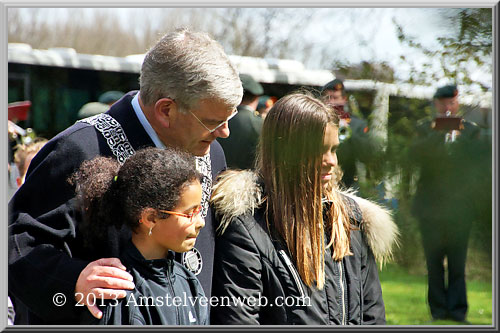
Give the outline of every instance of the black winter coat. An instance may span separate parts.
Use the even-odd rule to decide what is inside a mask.
[[[257,208],[258,198],[235,208],[235,212],[246,212],[237,216],[231,216],[226,203],[238,201],[238,189],[246,188],[247,192],[243,196],[243,201],[249,198],[248,193],[259,195],[259,190],[255,188],[255,175],[250,172],[242,172],[233,179],[222,180],[215,188],[213,200],[217,213],[225,216],[223,224],[225,230],[217,237],[212,295],[218,297],[219,306],[211,308],[211,324],[290,325],[300,324],[315,325],[354,325],[385,324],[385,311],[375,258],[372,250],[368,244],[378,242],[377,251],[381,250],[381,242],[384,247],[377,257],[388,255],[397,235],[397,228],[386,211],[372,203],[360,198],[346,198],[353,211],[351,238],[351,250],[353,255],[344,257],[341,261],[333,261],[330,247],[325,251],[325,287],[321,290],[307,287],[303,282],[283,242],[270,236],[264,217],[264,208]],[[368,211],[374,220],[369,222],[362,219],[363,209]],[[385,237],[378,237],[377,232],[385,233]],[[362,204],[361,210],[357,202]]]
[[[198,279],[182,265],[174,260],[174,254],[171,250],[165,259],[146,260],[131,241],[120,255],[120,259],[134,279],[135,289],[127,292],[126,297],[118,300],[97,300],[97,305],[106,304],[101,308],[103,315],[100,320],[95,319],[88,311],[84,311],[81,324],[118,325],[207,325],[209,320],[208,315],[208,302]]]

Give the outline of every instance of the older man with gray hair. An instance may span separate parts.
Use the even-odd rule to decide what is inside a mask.
[[[178,260],[198,277],[208,298],[211,290],[214,237],[213,214],[208,205],[213,180],[226,166],[222,149],[215,139],[229,136],[228,120],[236,114],[236,106],[241,102],[243,91],[237,71],[219,44],[207,35],[182,29],[165,35],[146,54],[140,74],[140,90],[127,93],[105,113],[81,120],[49,141],[31,163],[25,183],[18,191],[9,204],[9,295],[13,297],[16,309],[16,324],[77,324],[87,308],[95,318],[102,316],[98,306],[106,300],[126,297],[126,289],[134,289],[134,282],[117,257],[124,243],[130,236],[127,232],[110,227],[108,241],[99,248],[84,249],[81,233],[82,212],[75,207],[75,189],[66,180],[83,162],[99,155],[113,157],[122,163],[140,148],[152,146],[161,147],[172,146],[181,148],[196,155],[197,167],[203,175],[202,213],[206,223],[198,238],[195,249],[183,255],[176,254]]]

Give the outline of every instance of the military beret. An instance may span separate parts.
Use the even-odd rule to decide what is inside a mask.
[[[335,79],[325,84],[321,90],[321,92],[324,92],[326,90],[334,90],[332,91],[344,90],[345,88],[343,83],[342,80],[338,79]]]
[[[79,110],[77,115],[78,119],[81,119],[96,115],[102,113],[106,112],[111,107],[107,104],[98,102],[91,102],[81,106],[83,107]]]
[[[253,79],[253,77],[249,75],[245,74],[240,74],[240,80],[241,80],[244,91],[256,96],[262,95],[264,91],[262,85]]]
[[[458,90],[456,85],[447,85],[437,89],[434,95],[435,100],[436,99],[443,98],[452,98],[457,96],[458,94]]]
[[[106,104],[113,103],[120,99],[124,94],[123,92],[119,91],[107,91],[99,96],[98,102]]]

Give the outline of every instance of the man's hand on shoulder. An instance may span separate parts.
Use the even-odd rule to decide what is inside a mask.
[[[103,258],[89,263],[80,274],[75,287],[75,298],[77,302],[85,304],[93,316],[98,319],[102,318],[102,313],[98,307],[98,299],[117,299],[126,297],[126,289],[134,289],[133,277],[127,272],[125,267],[118,258]]]

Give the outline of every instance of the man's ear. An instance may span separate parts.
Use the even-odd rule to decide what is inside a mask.
[[[154,117],[162,126],[166,128],[170,127],[171,122],[173,116],[174,117],[177,110],[177,105],[175,101],[169,98],[161,98],[155,103],[154,108]]]
[[[156,210],[152,208],[146,208],[144,209],[143,209],[140,215],[140,223],[142,224],[148,229],[154,228],[157,222],[158,215]]]

